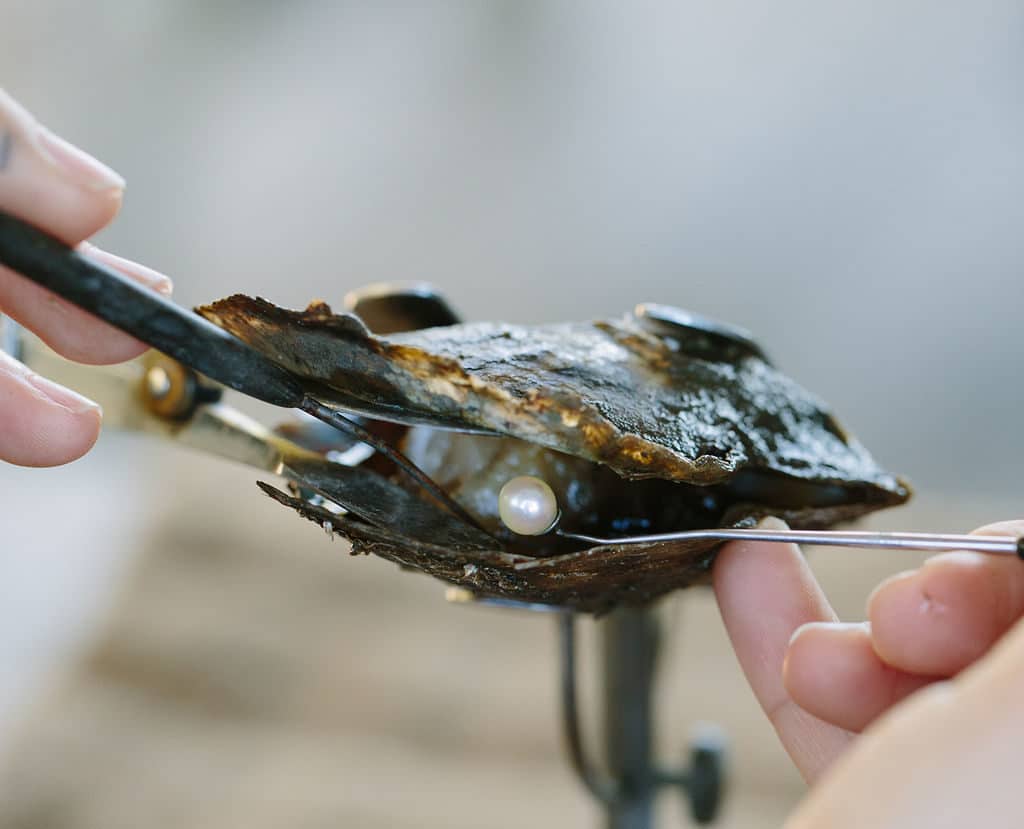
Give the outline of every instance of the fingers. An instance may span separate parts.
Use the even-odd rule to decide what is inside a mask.
[[[15,215],[75,246],[108,224],[119,210],[125,182],[116,173],[39,125],[26,111],[0,88],[0,209]],[[73,460],[88,451],[98,436],[101,414],[96,404],[39,376],[7,356],[0,354],[0,459],[21,465],[50,466]],[[133,358],[146,347],[7,269],[0,267],[0,310],[34,331],[64,357],[87,363],[108,363]],[[155,290],[170,293],[171,281],[152,270],[83,244],[85,253]]]
[[[921,569],[894,576],[877,588],[869,601],[870,625],[811,624],[794,635],[784,668],[785,685],[792,699],[815,716],[851,731],[861,731],[895,703],[938,678],[952,677],[983,655],[1024,612],[1024,568],[1018,560],[972,553],[953,553],[932,558]],[[977,533],[1024,535],[1024,522],[1017,521],[982,527]]]
[[[894,576],[880,585],[869,598],[868,611],[875,651],[886,664],[903,671],[918,674],[952,676],[978,659],[1024,614],[1024,566],[1016,557],[998,557],[977,553],[959,552],[934,557],[918,570]],[[988,534],[1024,535],[1024,520],[991,525],[978,531]]]
[[[87,452],[95,442],[99,433],[101,417],[100,408],[89,400],[37,375],[4,353],[0,351],[0,460],[26,466],[54,466],[74,460]]]
[[[787,829],[824,826],[840,829],[858,827],[1016,826],[1017,820],[1016,768],[1024,732],[1024,707],[1019,703],[1024,690],[1024,623],[1017,622],[986,653],[950,681],[936,683],[882,716],[817,786],[786,825]],[[901,577],[895,590],[907,590],[906,599],[920,602],[922,585],[946,590],[935,570],[966,573],[975,599],[1006,602],[992,617],[998,621],[1011,614],[1017,598],[1015,586],[1003,592],[989,580],[999,576],[1019,578],[1003,560],[989,556],[987,565],[954,555],[939,557],[916,573]],[[977,628],[983,635],[999,625],[985,626],[985,610],[956,603],[950,607],[949,618],[980,619]],[[1024,522],[1016,521],[982,527],[979,533],[1020,535]],[[879,604],[876,613],[884,616],[888,607]],[[896,605],[894,619],[908,608]],[[889,645],[899,639],[890,632]]]
[[[91,448],[98,436],[101,418],[100,407],[91,401],[36,374],[0,350],[0,460],[27,466],[54,466],[77,459]],[[169,280],[152,270],[83,243],[81,247],[89,256],[165,293],[171,289]],[[132,349],[126,350],[122,343],[117,359],[135,356],[147,347],[128,338]],[[113,352],[104,350],[102,343],[97,343],[84,355],[95,360]]]
[[[0,206],[59,237],[69,244],[74,244],[93,234],[111,221],[119,209],[125,181],[107,167],[48,131],[4,91],[0,89],[0,139],[3,151],[0,160]]]
[[[867,624],[833,624],[811,623],[799,629],[790,644],[783,670],[785,686],[790,696],[797,705],[817,717],[849,731],[860,732],[895,703],[933,681],[930,677],[914,675],[891,667],[882,661],[873,648],[870,629]]]
[[[803,710],[792,700],[783,683],[783,664],[789,640],[797,629],[808,622],[835,621],[835,615],[795,545],[752,542],[734,542],[724,545],[717,558],[713,573],[714,588],[725,624],[741,665],[760,703],[772,722],[784,746],[805,778],[813,781],[843,751],[852,737],[848,732],[820,720]],[[785,527],[778,519],[766,519],[764,526]]]
[[[977,826],[1011,828],[1019,825],[1019,796],[1016,789],[1021,744],[1024,740],[1024,707],[1020,702],[1024,689],[1024,624],[1018,624],[987,654],[953,680],[936,683],[897,706],[868,730],[812,791],[786,824],[786,829],[809,829],[826,826],[832,829],[878,828],[906,829]]]
[[[120,205],[125,182],[116,173],[39,125],[27,111],[0,88],[0,209],[22,218],[74,246],[111,222]],[[50,346],[68,358],[84,362],[105,363],[129,359],[144,350],[139,343],[16,274],[0,266],[0,309],[40,335]],[[124,266],[125,272],[146,284],[154,284],[153,273]]]
[[[62,332],[64,349],[57,349],[70,359],[89,364],[109,364],[131,359],[146,350],[148,346],[86,314],[85,324],[81,326],[71,326],[71,330]],[[169,277],[148,267],[105,251],[84,241],[78,248],[91,259],[109,266],[145,286],[168,297],[174,288]]]

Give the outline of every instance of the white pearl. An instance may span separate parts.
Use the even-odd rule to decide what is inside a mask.
[[[508,481],[500,490],[498,502],[500,518],[509,530],[517,534],[534,536],[543,534],[550,530],[558,519],[559,511],[556,497],[548,484],[539,478],[530,476],[519,476]]]

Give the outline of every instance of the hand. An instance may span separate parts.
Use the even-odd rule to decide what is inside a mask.
[[[919,569],[891,577],[876,589],[869,600],[867,625],[840,625],[795,546],[735,543],[724,547],[713,576],[724,619],[748,679],[799,770],[813,783],[843,754],[842,760],[793,817],[790,826],[962,826],[986,816],[989,825],[1012,825],[1015,769],[1012,763],[1024,736],[1024,707],[1018,703],[1024,681],[1024,625],[989,656],[984,656],[1024,612],[1024,567],[1019,560],[972,553],[945,554],[932,559]],[[1024,520],[987,526],[977,532],[1014,535],[1024,534]]]
[[[90,255],[165,295],[171,293],[170,279],[152,270],[101,251],[83,241],[109,224],[120,207],[125,182],[116,173],[38,124],[17,102],[0,89],[0,209],[26,220],[72,245],[85,244]],[[85,398],[41,377],[0,351],[0,459],[28,466],[52,466],[76,459],[89,450],[98,436],[101,417],[100,407]],[[0,265],[0,310],[32,330],[64,357],[85,363],[106,364],[134,358],[146,347]]]

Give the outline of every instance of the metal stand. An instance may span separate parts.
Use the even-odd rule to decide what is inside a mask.
[[[602,635],[604,730],[607,764],[612,777],[618,781],[619,796],[608,804],[608,829],[645,829],[653,825],[653,806],[658,780],[653,767],[652,700],[656,661],[660,642],[660,629],[654,613],[626,607],[611,614],[604,622]]]
[[[609,775],[605,775],[586,759],[582,744],[577,697],[574,614],[565,612],[560,617],[563,722],[571,762],[581,781],[606,810],[608,829],[652,829],[655,797],[662,786],[676,786],[688,799],[692,817],[697,824],[708,824],[714,821],[721,799],[724,773],[724,752],[721,740],[714,736],[692,743],[690,767],[680,771],[663,771],[656,768],[653,746],[653,687],[660,638],[659,625],[653,610],[621,607],[604,619],[602,634],[604,734]]]

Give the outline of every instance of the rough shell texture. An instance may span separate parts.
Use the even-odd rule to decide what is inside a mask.
[[[284,310],[262,300],[236,296],[200,309],[201,313],[306,380],[320,397],[382,418],[506,434],[607,465],[625,477],[656,477],[702,484],[720,483],[742,468],[769,469],[802,480],[873,485],[902,501],[905,487],[876,464],[860,444],[847,435],[818,399],[761,359],[751,355],[736,362],[691,357],[683,344],[649,334],[629,317],[616,321],[528,327],[491,323],[463,324],[375,338],[353,315],[335,315],[321,302],[299,312]]]
[[[711,540],[594,547],[544,559],[494,549],[460,550],[448,544],[419,541],[399,531],[341,517],[301,497],[283,492],[261,481],[259,487],[273,499],[329,531],[341,535],[352,544],[352,554],[374,554],[405,567],[422,571],[480,596],[561,606],[584,612],[603,613],[620,604],[639,605],[677,589],[706,581],[719,543]],[[730,525],[749,528],[770,511],[760,510]],[[782,511],[781,515],[793,524],[798,511]],[[863,509],[849,508],[850,518],[863,513]]]
[[[720,516],[721,525],[748,526],[763,514],[779,514],[795,526],[824,526],[907,500],[908,486],[879,467],[862,446],[839,426],[820,401],[755,353],[710,349],[699,337],[655,335],[631,315],[618,320],[528,327],[493,323],[461,324],[378,337],[352,314],[334,315],[326,304],[315,303],[304,311],[287,311],[262,300],[235,295],[198,311],[295,374],[319,400],[378,419],[511,436],[608,467],[624,479],[655,478],[704,486],[731,487],[730,506]],[[454,552],[445,539],[410,538],[399,529],[350,518],[342,520],[307,501],[264,487],[269,494],[317,523],[329,522],[351,540],[356,552],[372,552],[483,594],[601,610],[620,602],[640,602],[704,577],[716,545],[706,543],[608,547],[525,561],[513,560],[497,541],[492,549]]]

